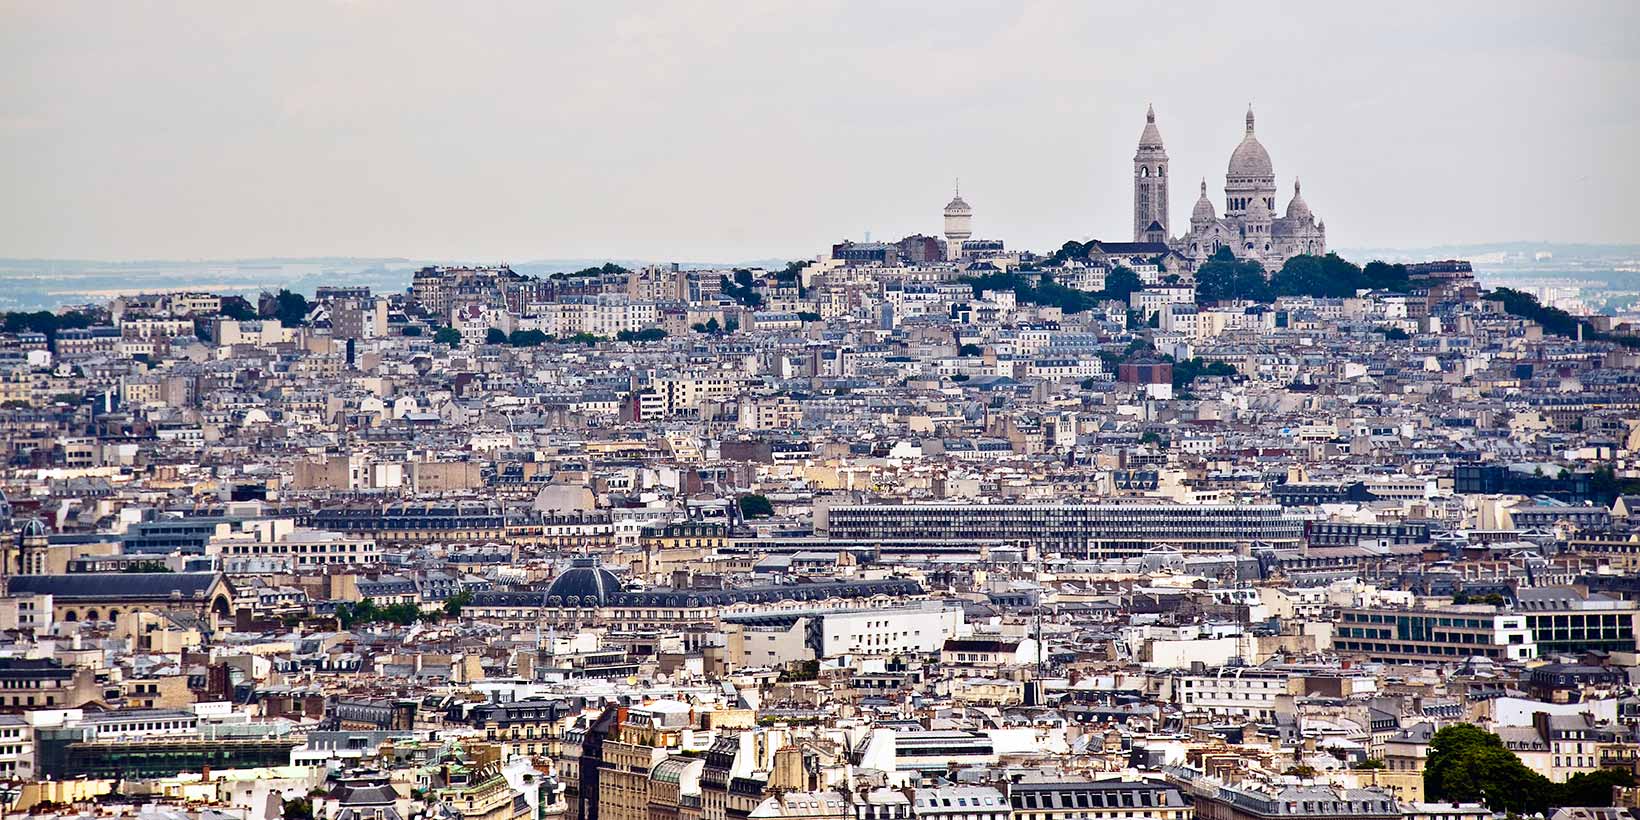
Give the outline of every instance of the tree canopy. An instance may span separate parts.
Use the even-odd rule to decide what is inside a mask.
[[[738,500],[739,509],[743,518],[751,519],[756,518],[766,518],[774,515],[774,510],[771,502],[766,496],[759,494],[749,494],[741,496]]]
[[[972,286],[975,297],[987,290],[1012,292],[1019,303],[1058,307],[1065,313],[1076,313],[1094,309],[1101,301],[1112,300],[1126,301],[1130,293],[1141,288],[1142,284],[1136,274],[1128,268],[1117,266],[1106,276],[1105,290],[1097,292],[1082,291],[1059,284],[1049,274],[1043,274],[1034,287],[1027,278],[1016,272],[1002,272],[966,277],[960,280]]]
[[[1199,358],[1186,359],[1188,360],[1174,362],[1172,372],[1174,389],[1181,390],[1188,388],[1195,379],[1205,376],[1212,377],[1233,377],[1239,373],[1234,366],[1219,361],[1207,362]]]
[[[450,326],[443,326],[438,329],[434,335],[434,339],[435,343],[443,344],[454,347],[460,344],[462,340],[460,332]]]
[[[286,289],[282,289],[272,298],[270,315],[263,318],[276,318],[283,325],[287,327],[295,327],[305,325],[307,316],[310,309],[308,301],[302,294]]]
[[[757,281],[751,271],[746,269],[735,269],[733,279],[727,276],[720,277],[720,285],[723,293],[745,307],[756,309],[763,305],[763,297],[757,288]]]
[[[617,332],[616,339],[622,342],[647,342],[664,340],[668,335],[665,329],[658,328],[647,328],[635,331],[623,330]]]
[[[1237,300],[1248,300],[1266,302],[1272,301],[1273,293],[1262,266],[1257,261],[1236,259],[1227,248],[1221,248],[1207,261],[1201,264],[1196,273],[1197,286],[1196,300],[1203,303]]]
[[[1551,809],[1564,806],[1611,806],[1613,786],[1633,786],[1633,774],[1625,770],[1608,770],[1575,774],[1563,783],[1555,783],[1526,766],[1515,753],[1506,748],[1499,736],[1471,724],[1456,724],[1439,730],[1431,740],[1424,774],[1426,796],[1430,801],[1483,802],[1492,810],[1520,814],[1546,813]]]
[[[259,318],[257,311],[243,296],[226,296],[221,299],[219,315],[228,318],[241,321],[250,321]]]
[[[1107,274],[1103,293],[1107,299],[1127,302],[1131,293],[1143,289],[1143,283],[1135,272],[1124,266],[1116,266]]]
[[[1501,302],[1505,311],[1511,315],[1532,321],[1540,325],[1545,333],[1575,339],[1581,326],[1584,340],[1613,342],[1628,347],[1640,347],[1640,337],[1612,334],[1599,331],[1591,324],[1575,317],[1561,309],[1540,304],[1537,298],[1530,294],[1501,286],[1485,294],[1486,299]]]
[[[54,346],[57,333],[62,330],[89,328],[95,321],[95,317],[88,313],[73,311],[60,314],[49,311],[42,310],[31,312],[12,312],[4,314],[4,318],[0,325],[6,333],[37,332],[45,335],[49,344]]]
[[[516,347],[533,347],[548,343],[554,340],[552,336],[540,330],[532,329],[528,330],[515,330],[507,336],[507,344]]]
[[[1290,258],[1272,278],[1271,283],[1274,296],[1307,296],[1321,298],[1340,298],[1354,296],[1358,290],[1385,290],[1404,293],[1411,289],[1405,265],[1372,261],[1363,269],[1332,252],[1323,256],[1301,255]]]
[[[612,262],[607,262],[600,266],[592,266],[572,272],[562,272],[550,274],[548,278],[557,279],[592,277],[610,274],[625,274],[631,271]]]

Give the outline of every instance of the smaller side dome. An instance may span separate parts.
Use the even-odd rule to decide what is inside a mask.
[[[1203,178],[1200,188],[1200,195],[1194,206],[1191,218],[1193,222],[1210,222],[1216,220],[1216,212],[1212,203],[1208,196],[1205,180]]]
[[[1301,185],[1295,177],[1293,196],[1287,207],[1285,216],[1287,220],[1308,222],[1312,217],[1312,213],[1301,193]]]

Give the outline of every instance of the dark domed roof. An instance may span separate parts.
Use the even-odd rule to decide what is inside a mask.
[[[22,539],[43,538],[47,537],[47,531],[44,525],[38,518],[28,520],[18,529],[18,538]]]
[[[611,595],[622,591],[622,585],[615,574],[601,567],[596,557],[582,557],[573,559],[571,566],[553,581],[547,592],[548,599],[558,606],[598,606],[606,603]]]

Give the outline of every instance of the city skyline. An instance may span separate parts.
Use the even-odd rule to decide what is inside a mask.
[[[1585,15],[1559,15],[1527,5],[1405,9],[1392,20],[1361,20],[1321,10],[1281,16],[1260,5],[1145,13],[1035,4],[1002,12],[961,5],[934,12],[827,4],[800,15],[790,8],[598,10],[501,6],[455,21],[419,7],[355,3],[242,11],[190,5],[140,11],[10,6],[3,40],[16,67],[0,129],[8,196],[0,252],[11,257],[119,259],[345,255],[451,259],[808,257],[838,239],[939,233],[939,210],[957,176],[975,212],[974,235],[1042,251],[1069,239],[1121,239],[1129,232],[1131,149],[1147,105],[1155,105],[1179,185],[1169,211],[1183,225],[1198,182],[1217,192],[1247,104],[1256,107],[1286,195],[1295,177],[1324,209],[1337,247],[1509,241],[1633,242],[1624,217],[1626,192],[1638,184],[1633,107],[1610,104],[1635,66],[1620,39],[1636,12],[1620,4],[1590,4]],[[1234,44],[1198,33],[1237,28]]]
[[[1640,820],[1640,242],[1627,218],[1639,179],[1631,3],[1176,4],[1138,9],[1061,0],[714,4],[300,0],[296,3],[5,4],[0,0],[0,156],[0,669],[0,816],[54,820]]]

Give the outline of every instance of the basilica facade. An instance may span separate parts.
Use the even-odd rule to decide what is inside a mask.
[[[1309,209],[1296,179],[1284,214],[1277,216],[1276,177],[1269,153],[1256,138],[1252,109],[1247,112],[1244,138],[1231,154],[1225,181],[1223,217],[1218,214],[1202,179],[1199,196],[1193,207],[1188,230],[1177,237],[1170,234],[1168,159],[1152,108],[1148,113],[1134,160],[1134,242],[1165,244],[1185,259],[1192,270],[1221,248],[1228,248],[1236,257],[1260,262],[1268,270],[1278,270],[1287,259],[1304,254],[1320,255],[1326,253],[1325,226]]]

